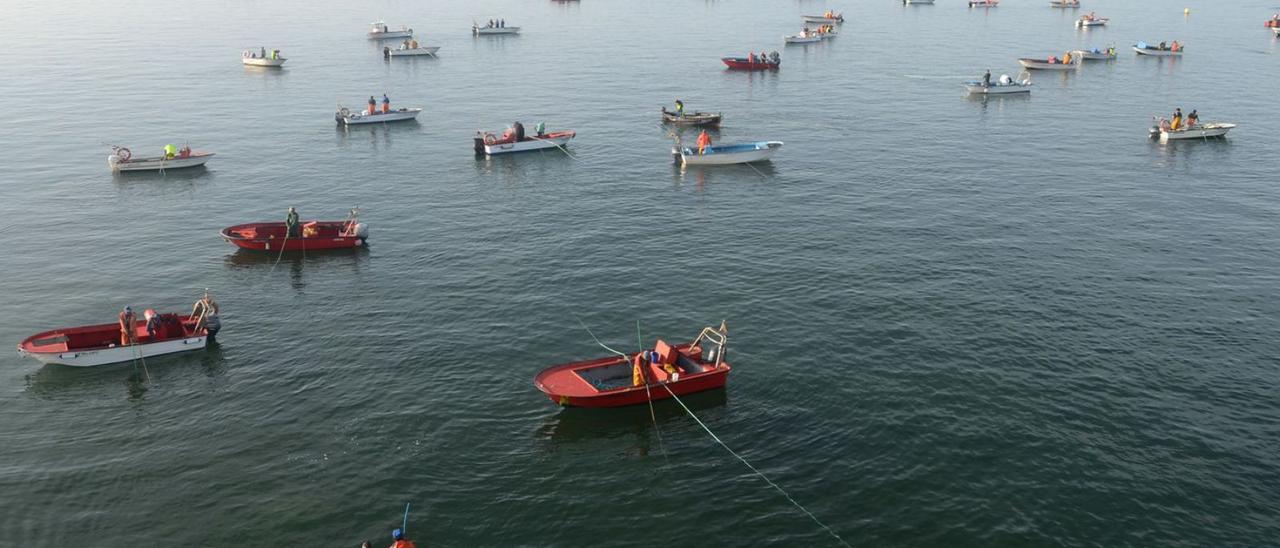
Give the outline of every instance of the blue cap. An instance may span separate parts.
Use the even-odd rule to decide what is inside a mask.
[[[393,530],[392,534],[394,540],[399,540],[403,539],[403,534],[402,530],[397,528]]]

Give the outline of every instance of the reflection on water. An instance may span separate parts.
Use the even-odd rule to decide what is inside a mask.
[[[221,346],[210,340],[205,349],[183,352],[112,364],[89,367],[77,367],[47,363],[26,376],[26,392],[39,398],[53,400],[78,397],[83,394],[98,394],[102,392],[101,388],[121,382],[125,384],[125,398],[130,401],[140,401],[154,385],[184,374],[198,363],[207,376],[219,376],[225,371],[225,360]]]
[[[197,181],[204,183],[209,182],[214,175],[206,165],[192,167],[159,171],[144,171],[112,172],[112,177],[116,187],[122,190],[146,186],[147,191],[171,192],[177,190],[185,191],[194,189]],[[218,161],[216,157],[210,161]]]
[[[567,407],[548,419],[536,429],[534,435],[537,440],[546,444],[548,450],[553,450],[559,445],[587,442],[594,440],[633,437],[634,444],[629,453],[645,454],[653,441],[655,419],[659,429],[684,421],[692,420],[678,402],[667,399],[653,402],[652,416],[648,405],[635,405],[626,407],[597,409]],[[722,388],[681,397],[682,401],[696,414],[703,410],[724,406],[727,402],[727,392]]]
[[[363,142],[368,142],[373,150],[390,150],[393,144],[392,134],[399,134],[416,133],[420,132],[421,126],[417,119],[387,123],[348,125],[335,122],[335,129],[336,143],[347,148],[352,144]]]
[[[779,173],[774,163],[768,160],[746,164],[716,165],[705,166],[701,165],[684,166],[676,158],[673,164],[673,180],[677,185],[691,183],[699,190],[708,183],[721,182],[762,181],[771,179]]]

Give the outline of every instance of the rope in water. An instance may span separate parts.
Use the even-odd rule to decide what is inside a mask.
[[[660,429],[656,420],[656,415],[654,410],[653,401],[648,380],[648,375],[645,373],[643,380],[645,383],[646,396],[648,404],[652,423],[658,438],[660,450],[664,457],[669,462],[665,449]],[[642,338],[640,328],[640,323],[638,319],[636,322],[637,330],[637,334],[638,350],[642,352],[644,351]]]
[[[575,161],[579,159],[553,140],[533,136],[532,139],[541,141],[545,141],[550,143],[554,146],[559,149],[565,154]]]
[[[851,545],[847,542],[830,527],[823,522],[811,512],[793,498],[783,489],[726,444],[699,419],[671,390],[666,384],[660,384],[708,434],[720,445],[786,498],[791,503],[827,532],[831,536],[842,545],[851,548]]]

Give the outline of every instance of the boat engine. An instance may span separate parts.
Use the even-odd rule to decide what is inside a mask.
[[[476,154],[482,155],[485,153],[484,146],[484,141],[483,137],[478,135],[478,136],[474,138],[474,147]]]
[[[383,52],[384,56],[385,59],[389,59],[391,56],[391,51],[389,47],[384,46]]]
[[[366,241],[368,237],[369,230],[367,224],[363,223],[357,223],[355,227],[355,236],[360,239],[362,243]]]

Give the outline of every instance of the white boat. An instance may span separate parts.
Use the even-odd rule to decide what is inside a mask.
[[[784,143],[780,141],[762,141],[757,142],[727,145],[707,146],[701,155],[696,147],[673,147],[673,155],[678,156],[683,165],[723,165],[749,163],[768,160],[778,151]]]
[[[341,107],[335,115],[335,120],[340,124],[355,125],[414,120],[423,108],[403,108],[385,113],[365,110],[359,113],[350,112],[347,108]]]
[[[972,0],[967,3],[970,8],[977,7],[985,7],[989,8],[998,7],[999,0]]]
[[[1237,124],[1215,122],[1199,123],[1190,127],[1186,127],[1176,130],[1169,130],[1168,120],[1160,120],[1157,125],[1150,128],[1149,135],[1153,138],[1157,137],[1161,143],[1173,140],[1205,139],[1225,136],[1231,129],[1235,128]]]
[[[204,165],[216,154],[211,152],[194,152],[185,147],[177,154],[171,157],[165,155],[143,158],[134,158],[128,148],[114,146],[112,154],[107,159],[109,168],[114,172],[139,171],[159,171],[195,167]]]
[[[403,26],[399,29],[389,29],[383,21],[376,21],[371,24],[371,29],[367,34],[368,38],[377,40],[390,39],[400,39],[412,37],[413,33],[412,29]]]
[[[1062,60],[1058,60],[1051,62],[1047,59],[1020,58],[1018,61],[1022,66],[1028,69],[1039,70],[1056,70],[1060,71],[1071,70],[1077,68],[1081,61],[1079,57],[1073,57],[1072,62],[1065,64]]]
[[[542,135],[526,136],[522,139],[518,139],[512,134],[506,135],[500,138],[491,132],[478,132],[474,140],[474,147],[477,154],[494,155],[557,148],[567,145],[577,134],[573,131],[559,131],[546,133]]]
[[[1082,17],[1075,22],[1075,26],[1078,28],[1084,28],[1100,26],[1104,26],[1109,22],[1109,18],[1097,17],[1092,17],[1087,15]]]
[[[785,44],[806,44],[820,42],[823,38],[815,33],[810,33],[808,34],[803,33],[784,37]]]
[[[1056,8],[1079,8],[1080,4],[1079,0],[1050,0],[1050,6]]]
[[[135,361],[156,356],[206,348],[208,338],[215,335],[221,324],[216,316],[209,316],[206,321],[180,314],[158,314],[153,332],[147,329],[148,320],[138,319],[133,327],[133,344],[121,345],[121,329],[119,323],[84,326],[47,331],[28,337],[17,346],[20,355],[33,358],[43,363],[83,367]]]
[[[934,0],[903,0],[903,5],[934,5]]]
[[[1024,71],[1020,76],[1020,79],[1016,81],[1007,74],[1001,75],[998,80],[987,85],[980,81],[974,81],[966,82],[965,86],[969,94],[978,95],[995,95],[1019,93],[1030,93],[1032,84],[1029,74]]]
[[[263,51],[259,53],[249,50],[245,50],[242,54],[242,64],[249,66],[272,67],[281,67],[287,59],[280,56],[279,50],[273,50],[270,52]]]
[[[401,57],[428,56],[435,56],[435,53],[441,48],[438,46],[414,47],[403,47],[403,45],[395,50],[388,47],[383,48],[384,58]]]
[[[824,15],[802,15],[802,20],[807,23],[828,24],[841,24],[844,22],[844,18],[842,14],[834,14],[831,18]]]
[[[1099,60],[1113,60],[1117,58],[1116,48],[1110,47],[1105,50],[1095,48],[1091,50],[1076,50],[1072,52],[1072,56],[1081,59],[1082,61]]]
[[[482,27],[474,24],[472,30],[474,36],[503,35],[512,35],[520,33],[520,27]]]
[[[1140,41],[1139,43],[1133,46],[1134,51],[1141,55],[1164,57],[1182,57],[1185,47],[1175,41],[1176,50],[1171,47],[1162,48],[1158,46],[1152,46]]]

